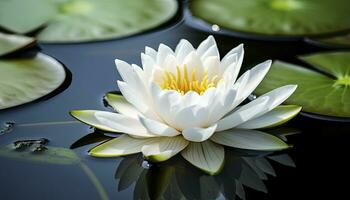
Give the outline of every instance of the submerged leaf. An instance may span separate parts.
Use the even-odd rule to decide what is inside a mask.
[[[253,1],[241,0],[194,0],[190,2],[190,9],[193,15],[208,22],[231,30],[251,33],[278,36],[298,36],[322,34],[341,31],[349,29],[350,25],[350,19],[349,17],[350,7],[347,0],[258,0]]]
[[[69,165],[74,164],[79,164],[80,160],[78,156],[74,153],[74,151],[64,148],[59,147],[47,146],[47,150],[43,152],[21,151],[16,150],[10,145],[3,147],[0,148],[0,156],[9,158],[27,161],[40,162],[55,164]]]
[[[66,77],[66,73],[64,67],[57,61],[51,57],[41,53],[39,53],[34,57],[29,58],[25,57],[13,59],[4,59],[0,60],[0,109],[3,109],[23,104],[37,99],[50,93],[59,87],[64,81]]]
[[[256,90],[255,93],[259,95],[278,87],[288,84],[297,84],[298,88],[294,94],[285,103],[301,105],[303,111],[317,114],[338,117],[350,117],[350,95],[350,90],[348,89],[350,85],[350,52],[335,52],[333,53],[322,53],[300,57],[301,59],[311,65],[318,70],[324,72],[322,73],[315,70],[306,68],[299,66],[278,61],[273,64],[268,74]]]

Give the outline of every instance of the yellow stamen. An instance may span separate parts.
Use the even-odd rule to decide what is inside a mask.
[[[176,73],[170,72],[166,70],[165,70],[164,74],[162,78],[162,82],[160,85],[162,89],[174,90],[177,91],[183,95],[190,91],[192,91],[196,92],[201,95],[208,89],[212,87],[216,87],[218,81],[218,77],[217,75],[213,77],[210,80],[209,78],[207,70],[206,69],[201,79],[196,77],[196,72],[195,68],[191,68],[190,71],[190,77],[189,75],[189,71],[187,66],[186,65],[182,68],[176,65]]]

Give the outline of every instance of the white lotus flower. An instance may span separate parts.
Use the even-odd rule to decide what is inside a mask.
[[[224,149],[220,144],[244,149],[263,150],[275,150],[284,149],[289,146],[277,137],[255,130],[249,130],[275,126],[287,121],[296,115],[300,110],[300,106],[278,106],[283,102],[295,91],[296,85],[288,85],[269,92],[244,105],[240,105],[254,90],[263,79],[270,67],[272,61],[266,61],[247,71],[237,79],[243,59],[243,44],[229,51],[221,60],[214,37],[210,36],[195,49],[187,40],[181,40],[174,51],[164,44],[160,44],[158,50],[147,47],[141,55],[143,69],[136,65],[132,65],[120,60],[116,60],[117,69],[123,80],[117,83],[123,96],[112,94],[106,94],[106,100],[118,113],[88,110],[81,110],[71,111],[72,116],[85,123],[97,128],[110,132],[120,132],[124,134],[92,149],[89,154],[101,157],[118,156],[142,152],[145,157],[153,161],[164,161],[180,152],[183,157],[196,166],[210,173],[217,173],[224,161]]]

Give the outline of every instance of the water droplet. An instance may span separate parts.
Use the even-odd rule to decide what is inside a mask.
[[[251,93],[248,97],[249,100],[251,101],[256,99],[258,97],[256,95],[252,94]]]
[[[220,27],[216,24],[213,24],[211,28],[212,30],[216,32],[220,31]]]
[[[2,129],[0,129],[0,135],[2,135],[8,133],[12,131],[15,123],[13,122],[5,122]]]
[[[152,165],[149,161],[145,160],[143,160],[141,166],[145,169],[150,169]]]
[[[39,139],[20,140],[13,142],[14,149],[17,150],[21,151],[26,149],[32,146],[31,151],[35,152],[48,150],[47,149],[46,145],[49,143],[49,140],[45,138],[41,138]]]
[[[41,144],[37,144],[33,146],[32,151],[34,152],[38,152],[36,153],[40,152],[43,152],[47,150],[48,148],[45,146]]]

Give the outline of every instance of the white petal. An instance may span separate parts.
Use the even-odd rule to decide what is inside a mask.
[[[248,121],[244,123],[237,126],[237,128],[247,129],[251,129],[268,128],[274,127],[284,123],[288,121],[298,114],[300,112],[301,108],[300,106],[290,105],[285,105],[283,106],[279,106],[259,117]]]
[[[199,143],[190,143],[186,149],[181,152],[181,155],[189,162],[193,165],[206,172],[212,175],[219,173],[223,166],[224,162],[224,148],[220,145],[214,143],[209,140],[207,140],[207,141]]]
[[[144,137],[155,137],[155,135],[148,133],[148,132],[145,128],[139,121],[137,118],[133,118],[118,114],[109,112],[98,111],[94,113],[95,118],[99,123],[111,128],[115,130],[119,130],[119,131],[133,136]]]
[[[127,155],[141,152],[142,147],[153,142],[153,138],[141,139],[134,138],[129,136],[125,134],[124,134],[120,136],[95,147],[89,151],[89,154],[96,157],[114,157]]]
[[[102,111],[90,110],[74,110],[70,112],[72,116],[82,122],[99,129],[110,132],[121,132],[126,133],[133,136],[140,137],[156,137],[148,132],[147,131],[138,120],[138,119],[125,116],[120,114]]]
[[[157,54],[157,50],[156,52],[153,48],[146,46],[145,49],[145,54],[151,57],[152,58],[154,59],[152,60],[156,60]]]
[[[240,44],[240,45],[229,51],[224,57],[221,62],[222,66],[224,66],[224,68],[225,68],[231,64],[232,64],[232,60],[228,58],[232,58],[231,55],[233,54],[237,54],[238,61],[236,66],[240,68],[242,64],[244,55],[244,49],[243,44]]]
[[[161,43],[159,46],[158,50],[157,59],[157,61],[156,59],[158,65],[162,67],[163,67],[164,62],[168,55],[174,55],[174,53],[171,48],[166,45],[165,45]]]
[[[139,98],[138,92],[131,88],[130,87],[127,83],[121,81],[117,81],[118,86],[120,91],[123,95],[126,100],[131,104],[139,111],[142,113],[144,113],[148,110],[148,106],[144,103],[144,101],[140,96]]]
[[[248,73],[250,72],[248,80],[245,84],[241,84],[238,89],[237,99],[233,102],[232,108],[236,107],[238,105],[246,99],[255,89],[260,83],[263,79],[267,73],[271,65],[271,60],[268,60],[256,66],[250,70],[244,73]],[[241,78],[240,78],[236,81],[239,82]]]
[[[201,77],[203,77],[204,72],[204,68],[201,60],[195,51],[191,51],[186,57],[183,63],[183,64],[187,66],[189,71],[189,76],[191,73],[191,69],[195,69],[197,79],[201,79]],[[191,77],[190,75],[189,77]]]
[[[203,41],[201,43],[198,47],[197,50],[196,49],[198,55],[201,56],[211,47],[215,45],[216,47],[216,42],[213,36],[211,35],[209,36]]]
[[[172,137],[181,134],[180,132],[173,128],[165,124],[158,121],[141,117],[140,116],[140,121],[144,127],[148,130],[149,133],[160,136],[165,136]]]
[[[269,97],[262,97],[250,102],[247,104],[243,106],[234,112],[226,116],[222,119],[218,121],[218,124],[217,131],[221,131],[225,130],[230,129],[240,124],[253,118],[257,114],[266,109],[266,105],[269,99]]]
[[[159,66],[156,65],[156,64],[155,60],[150,56],[146,54],[141,53],[141,60],[144,71],[147,77],[151,77],[153,69]]]
[[[142,88],[144,88],[144,86],[143,82],[138,75],[135,70],[136,64],[134,67],[123,61],[118,59],[116,59],[115,62],[117,69],[123,80],[125,82],[133,89],[138,89],[143,92]]]
[[[119,95],[111,93],[107,93],[105,97],[105,99],[108,103],[111,107],[112,106],[115,111],[129,117],[137,118],[141,113],[135,109],[135,107],[130,104],[122,95]]]
[[[210,111],[208,122],[211,123],[217,122],[220,119],[227,113],[229,112],[231,107],[232,103],[236,97],[237,93],[237,91],[233,89],[231,89],[227,91],[221,90],[217,90],[218,93],[216,94],[215,99],[211,106],[210,105],[211,113]]]
[[[146,159],[147,159],[153,162],[161,162],[167,160],[180,152],[185,148],[188,146],[189,142],[185,140],[182,136],[177,136],[175,137],[164,137],[156,138],[154,139],[152,144],[148,144],[143,146],[141,150]]]
[[[190,128],[184,129],[182,132],[183,137],[187,140],[194,142],[202,142],[208,139],[212,136],[216,129],[217,125],[218,124],[215,124],[207,128],[192,127]]]
[[[182,39],[179,43],[176,48],[175,53],[178,63],[178,64],[182,65],[184,60],[189,53],[195,50],[190,42],[184,39]]]
[[[218,49],[216,45],[211,46],[201,57],[200,56],[201,60],[205,60],[204,59],[211,56],[220,57]]]
[[[193,106],[183,108],[178,112],[173,114],[174,121],[172,125],[174,127],[178,130],[183,130],[187,128],[196,127],[201,127],[205,125],[207,117],[207,109],[208,108],[195,105]]]
[[[263,132],[254,130],[233,129],[229,130],[215,133],[211,138],[211,140],[219,144],[242,149],[269,151],[282,150],[290,147],[277,137]]]
[[[211,56],[209,57],[208,57],[203,61],[203,65],[206,70],[207,70],[209,79],[211,79],[215,76],[217,75],[219,79],[220,78],[221,78],[220,66],[220,62],[219,57]]]

